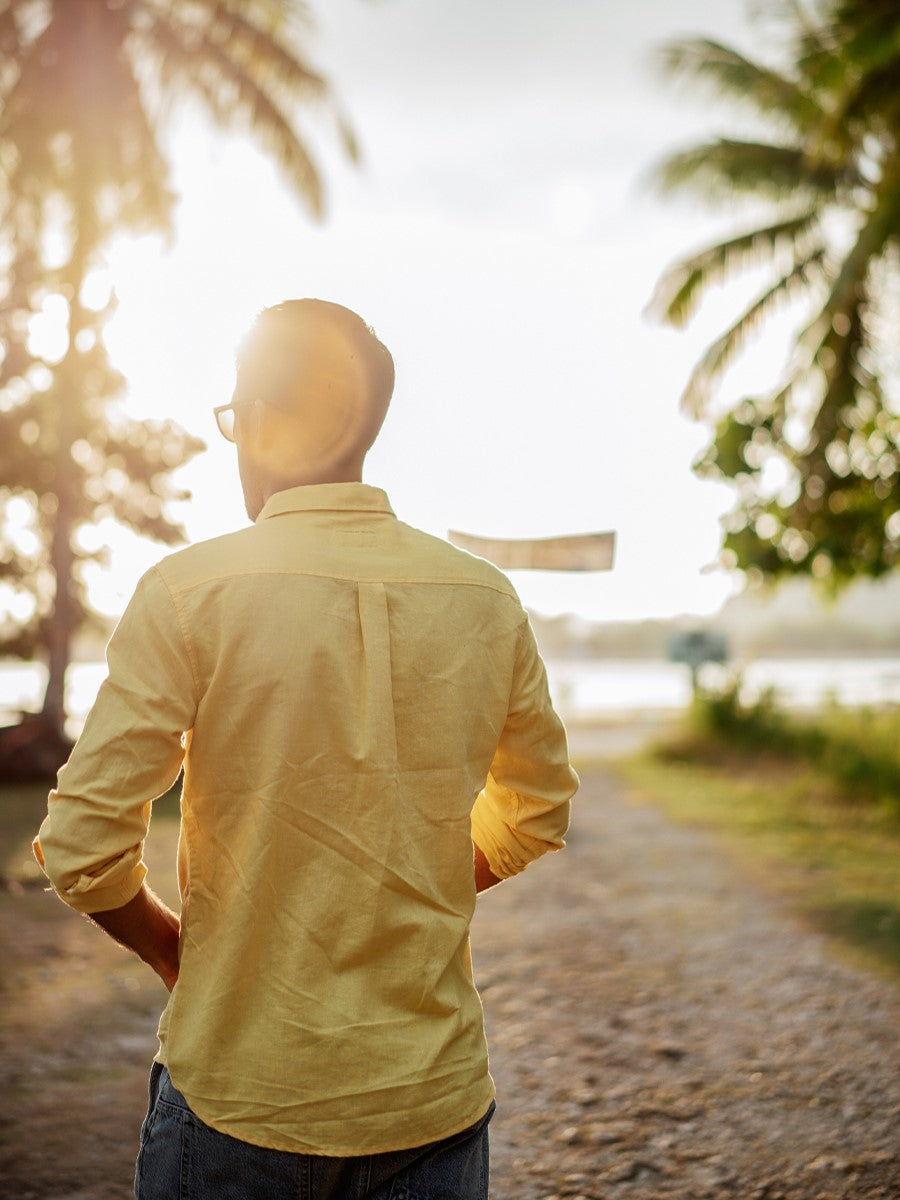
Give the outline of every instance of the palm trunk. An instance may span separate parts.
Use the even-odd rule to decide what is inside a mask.
[[[57,496],[59,504],[55,518],[51,548],[51,566],[56,582],[56,591],[53,608],[47,627],[48,680],[41,713],[43,719],[57,733],[62,735],[65,721],[65,679],[71,656],[71,644],[75,626],[71,589],[71,581],[74,556],[71,547],[71,522],[69,509],[70,503],[64,487],[58,487]]]
[[[57,431],[55,490],[57,500],[50,551],[50,564],[55,580],[55,593],[53,607],[47,622],[48,681],[40,717],[55,735],[64,739],[66,673],[71,660],[72,642],[79,620],[79,607],[73,591],[73,571],[75,556],[72,546],[72,533],[76,513],[75,470],[71,449],[79,428],[78,414],[81,398],[78,393],[77,335],[86,324],[86,313],[78,299],[88,266],[87,237],[77,237],[65,277],[71,293],[68,349],[59,369],[59,415]]]

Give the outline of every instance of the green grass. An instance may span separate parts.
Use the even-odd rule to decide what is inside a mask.
[[[47,811],[48,788],[42,784],[9,784],[0,788],[0,874],[5,878],[21,879],[35,876],[40,873],[31,851],[31,844]]]
[[[793,755],[777,754],[697,735],[696,730],[615,766],[638,793],[659,804],[671,819],[711,831],[764,886],[780,895],[795,912],[824,933],[854,961],[900,981],[900,816],[891,797],[863,797],[837,782],[827,768],[814,766]]]

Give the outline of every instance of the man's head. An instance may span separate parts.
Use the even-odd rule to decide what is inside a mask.
[[[291,486],[361,479],[363,462],[382,425],[393,390],[394,372],[392,356],[358,315],[340,305],[316,299],[290,300],[264,310],[256,319],[238,349],[236,387],[232,402],[234,409],[234,437],[248,515],[254,520],[270,495]]]

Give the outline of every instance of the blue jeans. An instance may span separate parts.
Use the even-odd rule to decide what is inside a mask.
[[[488,1200],[488,1126],[495,1104],[472,1126],[448,1138],[411,1149],[347,1158],[292,1153],[252,1145],[211,1129],[196,1116],[173,1085],[166,1069],[155,1062],[150,1076],[150,1104],[142,1129],[135,1181],[136,1200]]]

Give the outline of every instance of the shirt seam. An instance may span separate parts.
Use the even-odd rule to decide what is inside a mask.
[[[517,674],[520,669],[520,663],[522,654],[523,644],[529,624],[526,615],[526,620],[520,623],[517,638],[514,669]],[[518,829],[521,811],[522,799],[521,793],[517,790],[510,789],[515,796],[514,814],[513,819],[514,828]]]
[[[183,594],[205,584],[227,579],[247,576],[280,575],[329,579],[360,584],[370,583],[391,584],[419,584],[433,586],[461,586],[485,588],[516,602],[517,598],[512,591],[495,584],[478,580],[423,576],[379,576],[371,578],[362,577],[357,574],[342,574],[331,571],[316,571],[305,568],[294,570],[267,567],[242,569],[231,569],[226,572],[219,572],[194,580],[179,587],[178,594]],[[175,591],[167,584],[167,588],[181,620],[181,614],[177,604]]]
[[[174,608],[179,629],[191,669],[192,676],[195,692],[195,701],[199,701],[200,693],[200,684],[199,665],[196,660],[187,629],[186,617],[182,610],[175,593],[169,584],[161,568],[157,566],[152,569],[159,577]]]

